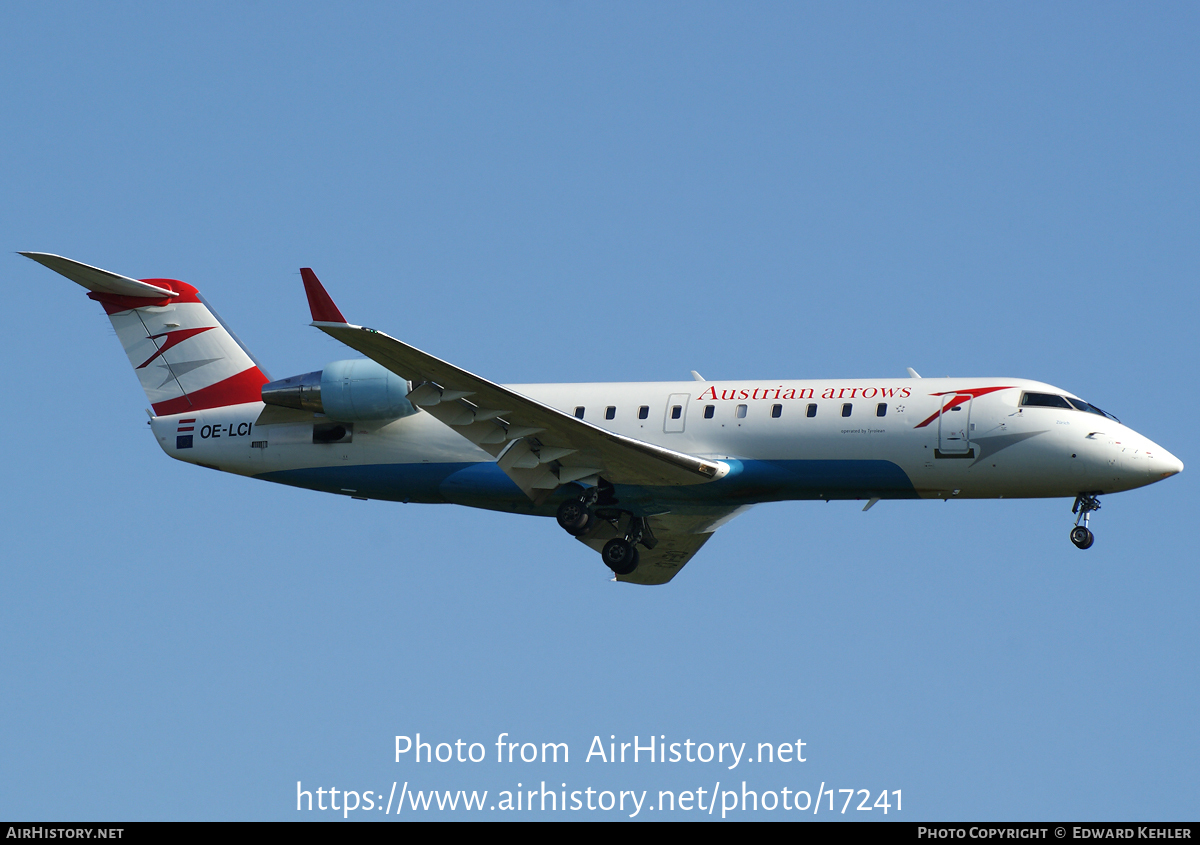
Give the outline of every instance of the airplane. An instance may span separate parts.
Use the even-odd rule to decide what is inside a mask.
[[[618,581],[649,585],[669,582],[721,526],[757,503],[790,500],[867,500],[864,511],[885,499],[1074,498],[1071,540],[1081,550],[1093,546],[1090,515],[1100,508],[1099,496],[1146,486],[1183,471],[1180,460],[1105,411],[1051,384],[1015,378],[922,378],[910,367],[907,378],[705,382],[694,370],[690,382],[499,385],[371,328],[347,322],[311,268],[300,270],[314,326],[365,357],[333,361],[319,370],[274,381],[192,285],[174,279],[133,279],[48,253],[20,253],[88,289],[87,296],[103,306],[153,408],[148,425],[165,454],[178,460],[259,479],[361,499],[459,505],[555,518],[565,531],[596,551]]]

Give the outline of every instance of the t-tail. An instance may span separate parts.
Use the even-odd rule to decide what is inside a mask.
[[[88,289],[88,297],[102,304],[157,416],[167,416],[220,407],[261,401],[261,386],[270,380],[254,358],[207,304],[192,285],[173,279],[133,279],[52,254],[25,252],[20,253]]]

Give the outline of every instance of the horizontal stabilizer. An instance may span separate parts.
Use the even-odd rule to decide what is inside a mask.
[[[37,252],[21,252],[20,254],[33,260],[86,288],[94,292],[134,297],[152,297],[158,299],[177,296],[175,291],[123,276],[57,255]]]

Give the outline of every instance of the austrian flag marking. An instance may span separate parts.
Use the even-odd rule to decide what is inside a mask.
[[[190,433],[184,435],[184,432],[194,432],[194,425],[196,422],[196,418],[182,419],[178,421],[177,430],[176,449],[188,449],[193,448],[193,439],[194,435]]]

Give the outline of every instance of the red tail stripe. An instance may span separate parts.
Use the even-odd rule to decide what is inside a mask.
[[[154,404],[153,408],[156,415],[162,416],[231,405],[261,401],[261,385],[266,383],[267,379],[257,367],[252,367],[244,371],[210,386],[193,392],[185,396]]]
[[[88,297],[101,303],[108,315],[149,306],[159,306],[187,302],[200,302],[196,288],[189,284],[178,280],[166,279],[143,279],[146,283],[177,292],[177,296],[161,298],[128,296],[97,292],[88,292]]]

